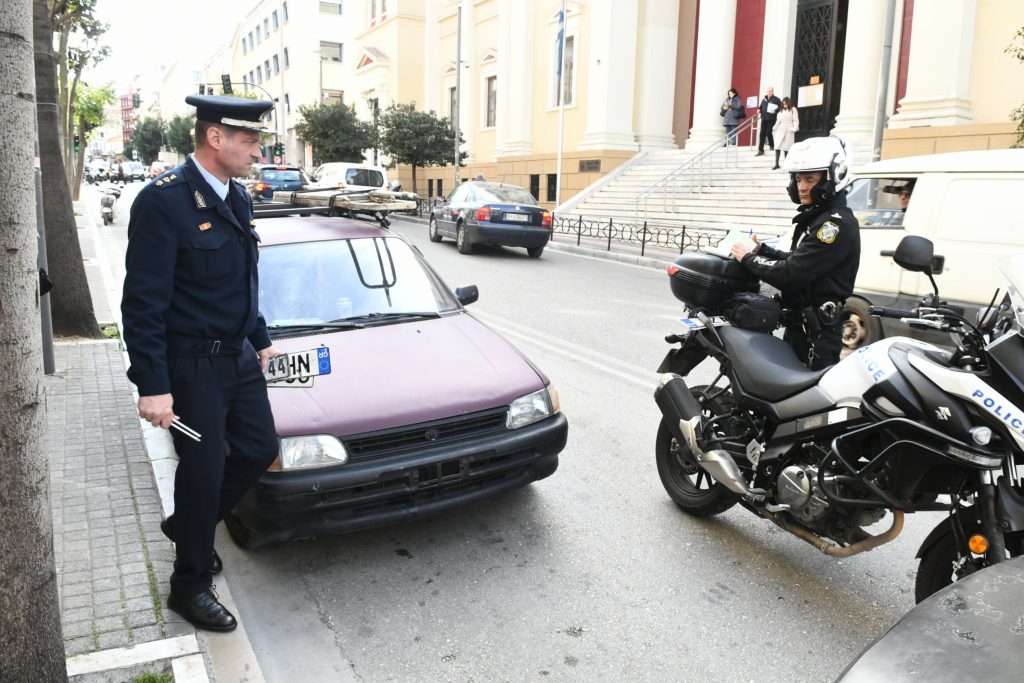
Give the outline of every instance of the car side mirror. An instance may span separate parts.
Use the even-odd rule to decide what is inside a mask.
[[[901,267],[912,272],[922,272],[930,275],[932,260],[934,253],[934,245],[929,239],[919,236],[907,235],[899,243],[893,255],[894,261]]]
[[[455,291],[456,297],[460,303],[464,306],[468,305],[477,301],[479,297],[479,291],[477,286],[473,285],[458,287]]]

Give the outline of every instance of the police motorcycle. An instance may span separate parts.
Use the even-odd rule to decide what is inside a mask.
[[[720,514],[737,503],[835,558],[849,557],[896,539],[903,528],[905,513],[942,510],[948,514],[921,544],[915,590],[917,603],[957,579],[1024,552],[1024,341],[1024,253],[999,264],[1009,281],[1008,304],[986,310],[975,325],[943,305],[931,273],[932,243],[923,237],[906,236],[893,257],[903,269],[928,275],[936,292],[914,311],[874,307],[871,314],[900,319],[912,327],[949,333],[952,351],[907,337],[889,337],[859,349],[835,365],[820,371],[807,370],[787,343],[767,331],[740,327],[721,315],[727,309],[730,291],[757,292],[758,282],[735,261],[699,253],[681,255],[669,269],[673,293],[688,306],[683,330],[665,337],[673,345],[659,369],[663,374],[654,396],[663,416],[657,435],[657,466],[665,490],[680,508],[696,517]],[[709,385],[689,386],[685,377],[708,357],[718,364],[718,375]],[[892,517],[888,530],[873,535],[866,530],[888,514]]]
[[[117,211],[116,202],[121,193],[119,188],[109,185],[101,188],[100,202],[101,206],[100,212],[104,225],[111,225],[117,216]]]

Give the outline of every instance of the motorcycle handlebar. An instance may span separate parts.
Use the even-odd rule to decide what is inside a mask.
[[[869,313],[880,317],[900,319],[903,318],[918,318],[920,313],[916,310],[910,311],[906,310],[876,306],[869,306]]]

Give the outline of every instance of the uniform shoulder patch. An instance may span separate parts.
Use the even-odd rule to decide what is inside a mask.
[[[176,174],[172,173],[167,173],[157,177],[153,184],[160,187],[164,187],[169,185],[176,184],[179,178]]]
[[[839,225],[831,221],[826,221],[817,231],[816,236],[819,241],[825,244],[830,244],[834,243],[840,231]]]

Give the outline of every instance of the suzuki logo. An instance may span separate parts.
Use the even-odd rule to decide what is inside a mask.
[[[434,441],[438,439],[440,435],[439,429],[431,428],[425,431],[424,436],[425,440],[430,441]]]
[[[948,407],[940,406],[935,412],[938,419],[941,420],[946,421],[951,417],[951,412]]]

